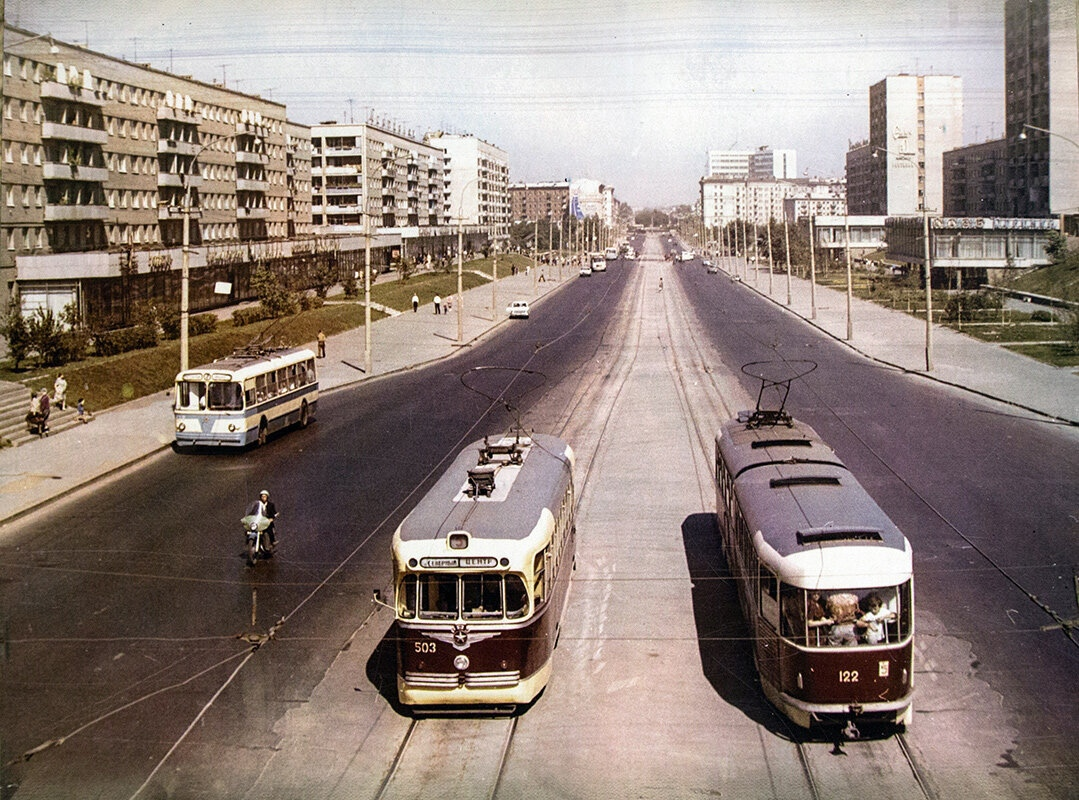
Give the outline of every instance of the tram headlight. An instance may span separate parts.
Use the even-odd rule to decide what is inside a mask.
[[[235,432],[237,428],[235,424],[231,422],[228,426],[228,430],[230,433]]]
[[[179,432],[183,432],[186,430],[186,426],[184,422],[177,422],[176,429]]]
[[[455,656],[453,663],[455,668],[461,671],[467,670],[470,663],[469,658],[463,654]]]

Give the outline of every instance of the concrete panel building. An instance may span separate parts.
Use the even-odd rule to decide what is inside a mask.
[[[569,203],[570,181],[562,182],[516,183],[509,186],[511,209],[511,220],[516,221],[546,219],[559,220],[569,212]]]
[[[426,134],[425,141],[445,151],[446,176],[444,213],[452,224],[495,231],[498,237],[508,229],[511,217],[509,190],[509,161],[507,153],[496,146],[474,136],[439,132]]]

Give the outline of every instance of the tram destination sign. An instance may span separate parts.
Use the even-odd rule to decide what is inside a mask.
[[[497,566],[497,559],[493,557],[465,556],[467,557],[429,557],[420,559],[420,567],[432,569],[467,568],[479,569],[484,568],[493,568]]]

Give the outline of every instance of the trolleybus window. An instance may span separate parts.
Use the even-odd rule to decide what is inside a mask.
[[[200,381],[180,381],[179,384],[177,400],[177,407],[181,410],[200,410],[205,409],[205,398],[203,395],[206,385]]]
[[[232,382],[210,382],[208,393],[208,407],[212,410],[241,410],[243,406],[243,393],[240,384]]]

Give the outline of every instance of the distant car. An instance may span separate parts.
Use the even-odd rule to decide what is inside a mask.
[[[591,268],[593,272],[605,272],[607,268],[606,264],[606,260],[602,258],[594,258],[591,264]]]
[[[713,263],[711,259],[705,258],[702,261],[703,266],[708,267],[712,267]]]
[[[718,273],[718,267],[712,263],[708,263],[706,270],[708,274],[714,274]]]
[[[579,272],[580,276],[592,276],[592,269],[590,265],[586,263],[587,264],[582,265]]]
[[[515,319],[513,318],[528,319],[530,314],[530,309],[528,301],[522,300],[514,300],[507,308],[508,318]]]

